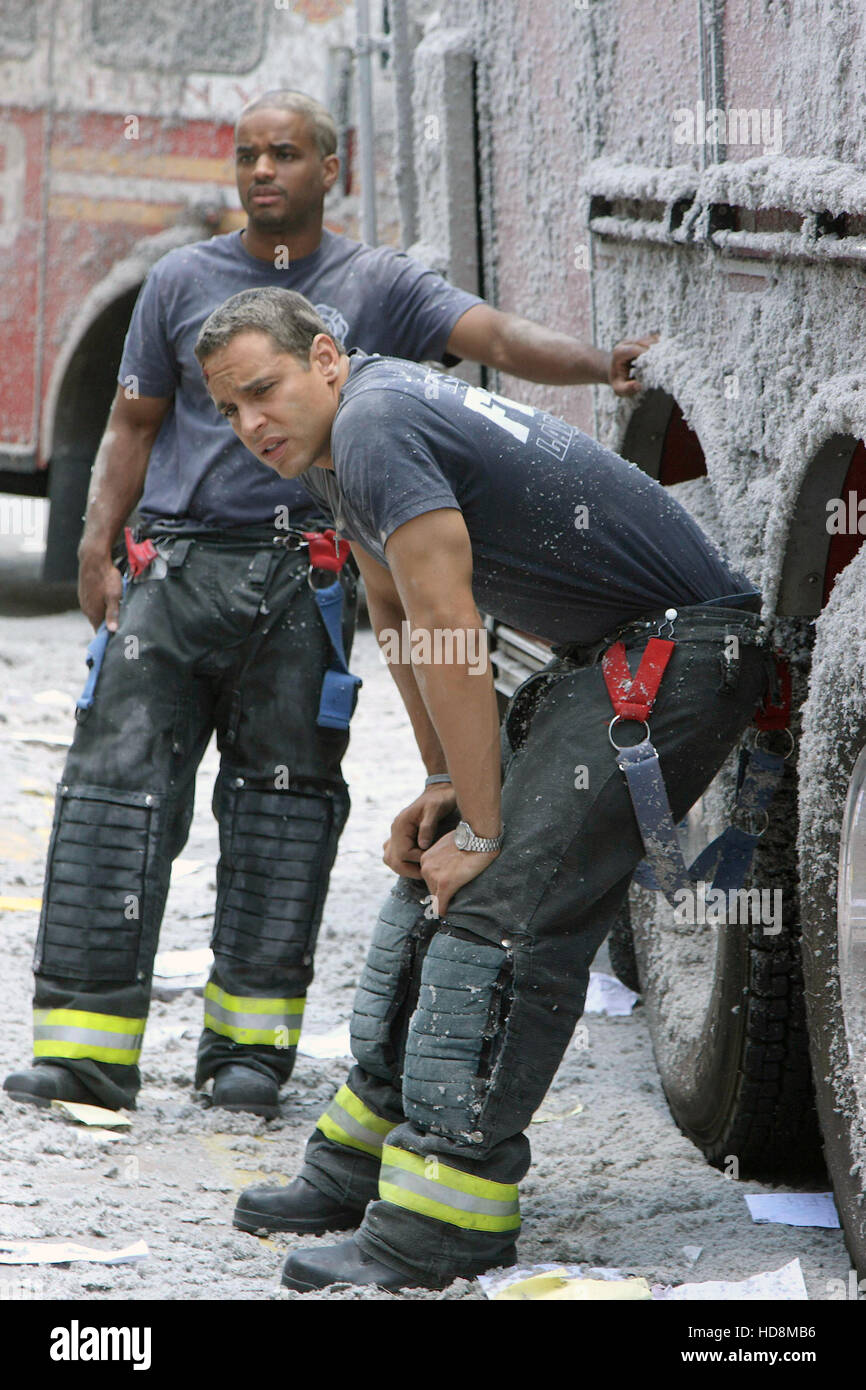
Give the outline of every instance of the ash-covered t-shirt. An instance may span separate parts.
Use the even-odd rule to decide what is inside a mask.
[[[193,347],[205,318],[228,297],[244,289],[273,286],[299,291],[313,302],[328,329],[346,345],[412,359],[443,359],[450,332],[463,313],[481,301],[404,254],[387,247],[372,248],[325,229],[318,250],[282,269],[247,253],[238,231],[174,249],[154,264],[136,301],[117,378],[125,386],[134,377],[141,395],[174,398],[151,451],[140,512],[147,521],[165,518],[221,528],[273,523],[277,506],[289,506],[291,522],[302,522],[322,513],[300,483],[282,479],[246,449],[210,399]]]
[[[550,415],[416,364],[353,352],[332,431],[333,472],[314,466],[302,475],[306,486],[329,507],[341,534],[355,541],[385,565],[385,543],[402,524],[433,509],[460,509],[472,544],[474,593],[478,607],[504,622],[554,642],[593,643],[627,620],[674,605],[689,605],[753,590],[748,580],[731,569],[685,509],[654,480],[577,429]]]

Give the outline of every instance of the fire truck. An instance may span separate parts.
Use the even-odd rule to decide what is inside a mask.
[[[117,384],[116,375],[129,318],[142,281],[153,262],[174,246],[244,225],[233,178],[233,122],[244,103],[267,89],[295,85],[326,101],[339,119],[343,173],[329,204],[329,225],[354,234],[358,216],[352,186],[354,122],[352,80],[356,20],[349,0],[235,0],[227,7],[204,0],[154,0],[133,7],[119,0],[0,0],[0,313],[6,337],[0,363],[0,493],[50,499],[44,579],[75,579],[77,546],[92,463]]]
[[[504,379],[491,385],[576,422],[661,482],[764,592],[764,614],[781,660],[779,701],[787,707],[787,728],[747,735],[783,765],[782,780],[766,813],[741,826],[758,841],[745,889],[778,906],[771,920],[681,921],[663,896],[635,883],[609,941],[611,960],[624,981],[640,991],[665,1094],[678,1126],[729,1179],[752,1177],[813,1188],[831,1181],[853,1263],[866,1275],[866,555],[866,397],[862,369],[862,311],[866,298],[866,137],[863,126],[863,10],[852,0],[818,10],[801,0],[675,0],[649,9],[635,0],[577,0],[542,6],[530,0],[445,0],[415,49],[410,88],[415,132],[416,236],[438,246],[451,277],[480,288],[497,305],[607,345],[654,330],[661,339],[641,361],[642,396],[624,402],[602,388],[564,392]],[[737,778],[735,753],[680,829],[687,864],[730,820]],[[492,624],[498,687],[504,696],[551,656],[532,636]]]

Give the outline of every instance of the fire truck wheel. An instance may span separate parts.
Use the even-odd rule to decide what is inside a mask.
[[[849,1250],[860,1277],[866,1276],[866,963],[866,691],[864,687],[864,592],[866,588],[866,550],[866,546],[837,579],[829,603],[818,621],[812,679],[804,712],[800,780],[800,865],[803,905],[803,959],[812,1060],[825,1156]]]
[[[75,582],[78,572],[77,546],[81,536],[92,462],[92,455],[62,452],[52,458],[49,473],[48,493],[50,505],[43,572],[43,579],[48,582]]]
[[[626,901],[614,921],[607,939],[608,953],[612,970],[617,979],[628,988],[637,993],[641,993],[641,989],[628,902]]]
[[[797,778],[792,756],[772,806],[769,826],[759,841],[747,887],[762,891],[760,920],[737,923],[735,911],[723,925],[679,921],[662,895],[631,887],[630,906],[638,970],[659,1073],[674,1119],[713,1164],[730,1176],[818,1180],[823,1171],[810,1068],[802,979],[796,845]],[[734,754],[690,814],[688,854],[690,861],[728,820],[736,766]],[[803,697],[809,660],[807,643],[786,641],[782,645],[792,665],[795,711]]]

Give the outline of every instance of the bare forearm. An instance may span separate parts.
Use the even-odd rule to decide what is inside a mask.
[[[514,315],[506,315],[496,347],[497,367],[504,372],[527,380],[557,385],[590,384],[608,384],[612,355],[589,344]]]
[[[389,670],[397,686],[410,719],[418,748],[428,774],[447,772],[445,756],[421,694],[412,665],[401,661],[388,660]],[[378,640],[387,658],[390,650],[396,645],[398,653],[402,654],[403,624],[407,621],[403,608],[383,602],[368,589],[367,598],[371,621]]]
[[[413,635],[428,633],[431,640],[427,649],[435,654],[435,632],[466,633],[466,648],[462,654],[457,648],[454,661],[432,659],[415,666],[415,678],[443,751],[461,813],[478,835],[495,837],[501,828],[501,779],[499,717],[491,670],[486,658],[486,634],[476,614],[466,614],[462,623],[451,614],[446,618],[416,616],[413,622]],[[479,645],[473,650],[483,654],[483,660],[473,660],[469,642],[474,639],[476,634]]]
[[[90,484],[84,530],[80,545],[80,552],[109,551],[124,522],[142,495],[152,440],[142,438],[139,432],[122,428],[112,429],[110,423],[95,460]]]

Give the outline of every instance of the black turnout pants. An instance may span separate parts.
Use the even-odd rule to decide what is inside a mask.
[[[644,850],[628,791],[607,734],[612,711],[600,666],[557,661],[522,685],[512,701],[504,722],[503,850],[489,868],[455,895],[444,920],[428,921],[421,906],[424,884],[400,879],[381,912],[355,1001],[351,1033],[356,1064],[309,1140],[303,1175],[321,1191],[365,1211],[357,1239],[364,1250],[421,1283],[447,1280],[512,1261],[520,1222],[517,1185],[530,1165],[530,1148],[524,1132],[549,1086],[583,1010],[589,967],[621,904]],[[758,617],[742,611],[697,607],[680,609],[674,650],[649,721],[675,818],[681,819],[707,787],[768,689],[773,660],[758,638]],[[632,674],[659,619],[630,627],[625,640]],[[740,639],[733,681],[722,655],[731,635]],[[637,742],[632,736],[619,724],[618,743]]]
[[[339,767],[349,735],[316,727],[320,687],[332,652],[308,583],[307,553],[262,539],[222,538],[155,537],[160,558],[126,588],[117,631],[109,640],[92,707],[77,726],[57,797],[35,961],[34,1060],[69,1067],[108,1105],[132,1104],[140,1085],[139,1056],[149,1005],[152,969],[173,861],[186,843],[192,816],[196,769],[215,728],[221,760],[212,802],[221,837],[212,945],[215,957],[206,991],[196,1079],[199,1086],[223,1063],[240,1060],[282,1082],[291,1074],[329,874],[350,803]],[[355,615],[355,578],[344,569],[344,634],[350,647]]]

